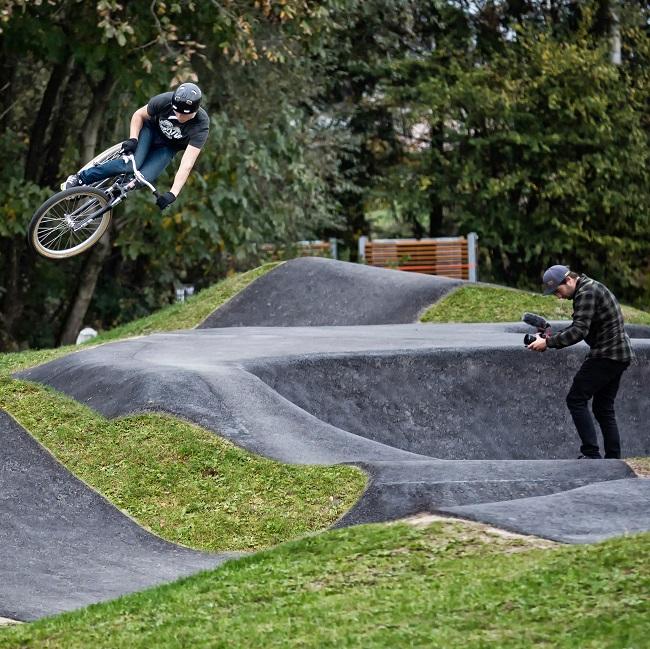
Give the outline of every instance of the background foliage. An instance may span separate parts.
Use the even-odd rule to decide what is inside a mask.
[[[344,253],[354,260],[358,236],[443,236],[477,231],[480,237],[480,278],[522,287],[536,287],[543,267],[563,261],[606,282],[622,301],[650,309],[650,187],[647,169],[650,91],[649,10],[645,2],[546,0],[325,0],[222,0],[128,3],[111,0],[0,0],[0,270],[0,351],[73,341],[82,323],[106,328],[145,314],[171,301],[174,284],[191,283],[200,289],[233,270],[249,267],[263,259],[262,244],[287,244],[303,238],[339,237]],[[182,79],[195,79],[203,88],[212,122],[210,139],[179,200],[161,214],[146,195],[135,196],[117,211],[109,238],[86,256],[60,263],[45,262],[28,255],[23,236],[32,213],[65,176],[102,149],[126,137],[131,112]],[[622,44],[620,65],[611,61],[617,34]],[[173,170],[158,180],[162,190],[171,186]]]

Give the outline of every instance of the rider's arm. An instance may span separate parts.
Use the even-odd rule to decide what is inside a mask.
[[[176,173],[171,191],[176,196],[178,196],[184,185],[200,153],[201,149],[191,145],[188,145],[182,157],[177,173]]]
[[[150,118],[147,110],[147,106],[145,105],[134,112],[131,119],[130,126],[130,138],[138,138],[143,125]]]

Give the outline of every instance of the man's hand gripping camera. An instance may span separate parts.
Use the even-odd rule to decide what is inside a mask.
[[[536,328],[537,330],[536,334],[527,333],[524,337],[524,345],[527,347],[539,337],[545,338],[551,335],[551,326],[543,317],[533,313],[525,312],[522,317],[522,321]]]

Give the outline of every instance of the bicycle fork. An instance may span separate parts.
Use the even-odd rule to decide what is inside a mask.
[[[72,227],[72,231],[75,232],[84,228],[92,221],[102,216],[106,213],[112,210],[114,206],[118,204],[124,200],[125,196],[123,194],[109,201],[108,204],[84,219],[80,223],[75,223]],[[73,220],[78,213],[82,213],[86,206],[82,206],[69,215],[69,218]]]

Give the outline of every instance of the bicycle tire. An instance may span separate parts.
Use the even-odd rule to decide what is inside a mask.
[[[40,206],[31,219],[28,234],[28,241],[31,249],[41,256],[51,259],[65,259],[81,254],[97,243],[109,226],[112,212],[108,211],[80,231],[74,233],[70,225],[70,211],[82,209],[84,218],[109,204],[110,197],[98,188],[83,186],[60,191]],[[83,202],[85,197],[87,203]]]

